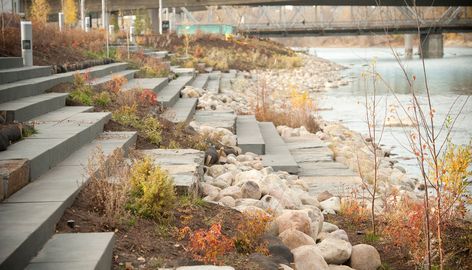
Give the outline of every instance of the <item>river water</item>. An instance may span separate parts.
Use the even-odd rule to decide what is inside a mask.
[[[377,94],[379,120],[378,125],[384,121],[385,105],[388,109],[387,115],[392,114],[397,115],[401,118],[405,117],[404,110],[398,106],[398,102],[404,105],[407,111],[411,102],[410,88],[402,70],[390,48],[314,48],[309,51],[320,57],[333,61],[346,67],[342,72],[344,79],[349,81],[348,85],[328,89],[324,96],[320,98],[319,103],[322,109],[319,113],[324,120],[339,121],[351,129],[366,135],[368,130],[365,114],[365,103],[366,91],[371,94],[373,90],[373,80],[365,76],[367,70],[372,70],[372,65],[382,78],[377,79],[375,89]],[[444,58],[438,59],[425,59],[426,75],[433,107],[435,111],[435,125],[440,126],[449,114],[453,120],[464,104],[464,106],[453,127],[450,137],[455,144],[468,144],[472,137],[472,97],[468,100],[466,99],[472,95],[472,48],[446,48]],[[407,138],[410,128],[394,127],[385,127],[381,143],[384,147],[391,150],[394,158],[406,169],[408,174],[414,177],[420,175],[416,160],[410,150]],[[425,84],[422,62],[417,55],[408,61],[402,55],[401,60],[410,79],[415,75],[414,88],[419,95],[421,103],[426,105],[425,90]],[[447,132],[443,131],[439,137],[439,141],[443,141]],[[394,105],[398,113],[391,113]],[[398,48],[397,52],[402,53],[404,49]],[[392,89],[396,94],[392,94]]]

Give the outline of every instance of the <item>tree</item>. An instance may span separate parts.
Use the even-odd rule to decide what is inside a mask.
[[[72,25],[76,23],[77,21],[77,6],[75,0],[65,0],[64,2],[64,6],[63,11],[64,9],[64,14],[65,24],[68,25]]]
[[[30,9],[30,18],[32,22],[44,24],[48,21],[47,20],[50,9],[50,7],[47,1],[48,0],[32,0],[32,5]]]

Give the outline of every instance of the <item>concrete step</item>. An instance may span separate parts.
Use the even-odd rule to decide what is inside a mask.
[[[243,153],[247,152],[251,152],[260,155],[265,155],[265,143],[263,138],[257,121],[254,115],[239,115],[236,119],[236,128],[237,142]]]
[[[231,69],[229,73],[222,73],[221,79],[220,82],[220,93],[221,91],[230,90],[231,92],[232,88],[232,80],[235,79],[236,75],[236,72],[231,72]]]
[[[0,114],[5,118],[7,123],[15,122],[23,122],[46,113],[56,110],[65,106],[66,99],[69,93],[46,93],[35,96],[27,97],[4,103],[0,103]]]
[[[178,194],[185,195],[198,195],[198,190],[199,182],[203,180],[204,170],[203,172],[204,164],[204,159],[205,153],[201,151],[193,149],[152,149],[148,150],[140,150],[141,153],[152,157],[155,164],[161,167],[169,173],[173,179],[174,185]]]
[[[163,117],[170,121],[174,123],[182,123],[190,121],[193,117],[195,113],[196,107],[198,100],[197,98],[181,98],[177,100],[177,101],[173,106],[169,108],[164,112]]]
[[[259,127],[261,131],[265,144],[265,154],[262,159],[263,165],[266,166],[271,166],[274,170],[279,171],[286,171],[290,173],[297,173],[299,168],[296,162],[290,152],[288,147],[278,133],[273,123],[271,122],[259,122]]]
[[[195,76],[195,68],[185,68],[172,66],[171,69],[171,71],[179,76]]]
[[[129,81],[133,79],[135,74],[139,70],[125,70],[121,71],[115,72],[105,76],[94,79],[90,81],[90,85],[94,87],[95,88],[101,88],[106,87],[107,84],[111,82],[116,78],[121,78],[121,77],[126,79],[126,81]]]
[[[121,71],[127,68],[127,63],[114,63],[110,64],[97,66],[84,70],[55,74],[48,76],[19,81],[0,85],[0,102],[6,102],[30,96],[38,95],[53,87],[62,83],[68,83],[73,82],[74,74],[78,73],[83,74],[87,74],[92,79],[105,76],[115,72]]]
[[[47,121],[41,122],[33,119],[37,133],[9,146],[7,150],[0,153],[0,160],[17,159],[25,159],[29,160],[29,172],[30,180],[34,180],[84,145],[95,139],[103,130],[104,125],[111,117],[111,113],[107,112],[93,113],[85,112],[81,112],[59,121],[50,121],[47,113],[41,117]]]
[[[0,84],[4,84],[18,81],[47,76],[51,75],[52,73],[51,67],[47,66],[33,66],[29,67],[23,67],[7,69],[0,69]]]
[[[220,92],[221,74],[221,72],[218,71],[210,73],[210,79],[207,86],[207,91],[211,92],[209,93],[214,93],[216,94]]]
[[[100,147],[105,155],[109,156],[114,150],[120,148],[126,150],[134,145],[136,141],[136,132],[105,132],[67,158],[63,158],[59,164],[41,176],[35,181],[27,185],[0,204],[0,243],[0,269],[18,270],[26,267],[28,263],[38,252],[54,233],[56,224],[60,219],[64,212],[73,202],[77,194],[89,178],[85,173],[84,167],[87,163],[87,159]],[[68,252],[75,253],[74,249],[67,248]],[[65,267],[59,269],[85,269]]]
[[[23,58],[21,57],[0,57],[0,69],[5,69],[18,68],[23,67]]]
[[[201,74],[197,75],[197,76],[191,85],[192,87],[202,89],[206,89],[207,85],[208,85],[209,77],[210,75],[207,73],[203,74]]]
[[[127,83],[122,86],[122,90],[124,91],[128,91],[134,89],[149,89],[155,92],[156,93],[160,92],[162,89],[168,85],[168,78],[136,78],[138,79],[133,79],[128,81]]]
[[[115,237],[113,232],[102,232],[98,233],[74,233],[56,234],[49,240],[35,258],[33,258],[25,270],[47,270],[76,269],[92,270],[99,269],[111,269],[112,265],[112,259]]]
[[[225,128],[229,130],[235,134],[236,118],[236,114],[232,111],[197,111],[194,118],[196,123],[199,125],[204,125],[216,128]]]
[[[161,59],[165,58],[165,56],[166,58],[169,52],[167,51],[151,51],[153,52],[148,52],[144,53],[145,55],[156,58]]]
[[[170,81],[166,87],[160,91],[159,95],[157,97],[158,102],[162,105],[168,107],[173,106],[177,101],[180,97],[181,91],[184,87],[192,83],[194,79],[194,77],[190,76],[181,76],[174,80]]]

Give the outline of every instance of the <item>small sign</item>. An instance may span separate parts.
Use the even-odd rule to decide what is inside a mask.
[[[31,47],[31,40],[22,40],[22,48],[25,50],[29,50],[33,49]]]
[[[163,20],[162,23],[162,28],[163,32],[167,32],[169,30],[170,26],[170,22],[167,20]]]

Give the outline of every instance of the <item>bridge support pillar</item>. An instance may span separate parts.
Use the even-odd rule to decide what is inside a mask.
[[[443,37],[442,33],[437,34],[433,34],[429,33],[431,34],[421,34],[420,37],[420,48],[419,50],[422,55],[423,58],[439,58],[443,57],[444,48],[443,47]]]
[[[405,51],[405,56],[409,58],[411,58],[413,54],[413,41],[414,35],[412,34],[406,34],[404,35]]]

